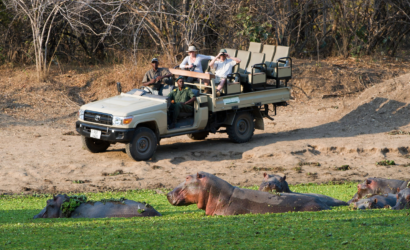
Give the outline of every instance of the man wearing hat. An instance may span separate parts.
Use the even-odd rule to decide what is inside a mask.
[[[193,104],[196,99],[192,91],[189,87],[185,87],[184,84],[184,78],[183,76],[179,76],[177,80],[178,88],[174,89],[168,96],[168,97],[171,102],[170,110],[173,111],[172,116],[172,123],[169,127],[169,129],[175,128],[176,122],[177,124],[177,119],[180,112],[193,113],[194,111]]]
[[[161,91],[164,84],[172,84],[172,83],[169,79],[172,75],[168,69],[166,68],[158,68],[159,62],[157,58],[152,58],[151,63],[152,69],[146,72],[142,81],[143,86],[149,86],[154,90],[158,91],[160,96],[161,95],[162,95]]]
[[[204,60],[211,60],[215,58],[212,56],[208,56],[200,54],[198,54],[198,51],[195,46],[189,46],[188,51],[186,51],[189,55],[190,56],[186,56],[180,65],[180,69],[191,69],[195,67],[192,71],[200,73],[204,73],[204,70],[206,70],[206,69],[202,69],[201,61]]]
[[[221,49],[218,55],[208,64],[211,68],[215,69],[215,80],[214,80],[216,84],[220,83],[219,84],[216,90],[216,95],[220,97],[220,92],[222,89],[227,80],[227,76],[232,73],[232,69],[235,65],[240,63],[242,61],[238,58],[232,57],[231,58],[225,49]],[[209,82],[206,82],[205,85],[209,85]]]

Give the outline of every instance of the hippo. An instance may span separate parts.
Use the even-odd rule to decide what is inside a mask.
[[[358,191],[348,203],[350,204],[356,200],[360,200],[368,194],[372,195],[375,194],[386,194],[390,193],[395,194],[397,193],[397,188],[403,189],[406,188],[408,181],[404,181],[391,179],[377,178],[368,178],[362,183],[357,185]]]
[[[354,208],[359,209],[376,209],[395,206],[396,202],[396,195],[392,194],[385,194],[381,195],[374,195],[368,198],[364,198],[359,200],[355,199],[352,203]]]
[[[410,208],[410,188],[406,188],[402,190],[401,191],[398,187],[396,197],[397,198],[397,202],[394,207],[392,207],[393,210],[397,210],[406,209]]]
[[[282,177],[278,175],[270,175],[266,173],[263,174],[264,178],[263,181],[259,188],[259,191],[271,192],[275,190],[276,192],[283,193],[281,192],[287,193],[291,193],[287,182],[286,181],[286,175]]]
[[[289,187],[288,183],[286,181],[286,176],[282,177],[278,175],[269,175],[266,173],[264,173],[264,178],[259,188],[259,191],[270,192],[287,193],[291,193],[304,195],[318,198],[319,199],[324,203],[329,206],[345,206],[349,205],[346,202],[335,199],[331,197],[320,194],[308,193],[295,193],[290,190]]]
[[[197,204],[198,209],[205,210],[206,215],[229,215],[248,214],[281,213],[293,211],[315,211],[328,210],[331,208],[316,197],[293,193],[287,193],[277,194],[253,190],[238,188],[219,178],[211,174],[204,172],[199,172],[196,174],[187,176],[185,181],[178,186],[173,190],[167,194],[168,201],[175,206],[184,206],[192,204]]]
[[[162,215],[149,205],[125,199],[121,202],[116,201],[98,202],[91,202],[91,201],[83,203],[76,208],[69,216],[71,218],[95,218],[118,217],[139,217],[158,216]],[[47,204],[45,208],[38,214],[33,217],[33,219],[42,218],[59,218],[66,217],[61,210],[61,206],[65,201],[69,201],[70,197],[64,194],[64,195],[59,194],[51,199],[47,200]]]

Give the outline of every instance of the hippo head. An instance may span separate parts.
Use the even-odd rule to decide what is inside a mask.
[[[410,208],[410,188],[406,188],[400,191],[400,188],[397,188],[397,192],[396,196],[397,200],[396,205],[391,209],[395,210],[399,210],[407,208]]]
[[[366,209],[373,209],[377,208],[377,198],[371,199],[370,197],[369,199],[357,200],[352,204],[354,204],[354,208],[363,210]]]
[[[371,190],[372,180],[368,179],[366,179],[364,183],[361,183],[357,185],[358,191],[357,190],[357,195],[359,199],[363,197],[367,194],[370,194],[371,192]]]
[[[289,187],[286,181],[286,175],[282,177],[278,175],[269,175],[266,173],[264,173],[264,178],[262,183],[259,188],[259,191],[270,192],[290,192]]]
[[[188,175],[183,183],[179,185],[167,194],[167,198],[170,203],[175,206],[184,206],[198,203],[198,198],[202,193],[202,180],[204,177],[202,174],[198,173],[195,175]]]
[[[61,207],[61,205],[70,198],[66,195],[60,195],[60,194],[56,196],[53,196],[53,199],[51,199],[47,200],[47,204],[46,206],[40,213],[33,217],[33,219],[42,218],[60,218],[62,214]]]

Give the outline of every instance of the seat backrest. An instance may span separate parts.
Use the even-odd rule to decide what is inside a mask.
[[[209,71],[209,64],[210,60],[202,60],[200,61],[203,71],[203,73],[205,73]]]
[[[226,50],[228,54],[232,57],[236,57],[237,53],[237,50],[235,49],[228,48],[224,49]]]
[[[256,64],[264,63],[265,55],[264,53],[258,53],[252,52],[250,60],[248,65],[246,69],[247,73],[251,73],[252,71],[252,66]]]
[[[238,68],[238,66],[235,66],[236,70],[232,72],[234,73],[244,73],[245,70],[248,65],[248,64],[250,57],[251,52],[242,50],[238,50],[237,52],[237,56],[236,57],[241,60],[241,61]]]
[[[260,53],[262,49],[262,45],[261,43],[251,42],[250,43],[248,51],[253,52]]]
[[[273,59],[272,62],[277,62],[278,59],[284,57],[288,57],[289,55],[289,50],[290,48],[286,46],[277,46],[276,49],[276,51]]]
[[[265,55],[265,63],[267,64],[273,61],[274,56],[275,54],[276,46],[274,45],[264,45],[263,48],[262,53],[266,54]]]

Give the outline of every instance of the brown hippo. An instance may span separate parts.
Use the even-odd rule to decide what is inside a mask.
[[[69,216],[71,218],[95,218],[118,217],[137,217],[158,216],[162,215],[149,205],[125,199],[123,202],[112,201],[102,202],[87,202],[83,203],[74,210]],[[67,217],[62,213],[61,206],[65,201],[69,201],[70,197],[64,194],[64,195],[59,194],[51,199],[47,200],[47,204],[45,208],[32,219],[43,218],[56,218]]]
[[[288,183],[286,181],[286,176],[282,177],[278,175],[269,175],[266,173],[264,173],[264,178],[259,188],[259,191],[270,192],[276,192],[280,193],[282,192],[287,193],[291,193],[304,195],[318,198],[322,202],[329,206],[345,206],[349,205],[346,202],[335,199],[331,197],[319,194],[309,193],[295,193],[290,190],[289,187]]]
[[[365,198],[358,200],[355,199],[352,203],[354,208],[359,209],[376,209],[388,207],[393,207],[396,203],[396,195],[392,194],[384,194],[382,195],[374,195],[368,198]]]
[[[173,205],[177,206],[181,206],[193,204],[197,204],[197,208],[205,210],[206,215],[232,215],[254,213],[254,214],[273,213],[280,213],[292,211],[317,211],[331,209],[317,197],[291,193],[275,194],[271,193],[239,188],[231,185],[227,182],[211,174],[203,172],[199,172],[195,175],[191,175],[187,176],[185,181],[178,186],[172,191],[167,194],[168,201]]]
[[[362,183],[357,185],[358,191],[348,203],[352,203],[355,199],[359,200],[366,196],[366,195],[381,194],[386,194],[390,193],[395,194],[397,193],[397,188],[403,189],[406,188],[408,181],[404,181],[391,179],[377,178],[368,178]]]
[[[402,190],[401,191],[398,187],[396,196],[397,200],[396,203],[394,207],[391,208],[394,210],[398,210],[410,208],[410,188],[406,188]]]
[[[278,175],[270,175],[266,173],[263,174],[264,178],[261,185],[260,184],[259,191],[271,192],[274,191],[281,193],[283,192],[287,193],[291,192],[289,188],[288,184],[286,181],[286,175],[282,177]]]

